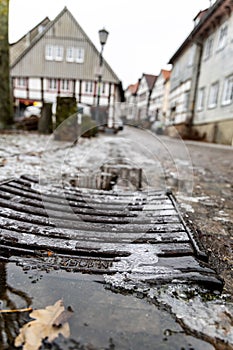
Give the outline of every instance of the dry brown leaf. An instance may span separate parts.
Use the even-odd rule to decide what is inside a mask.
[[[55,326],[60,316],[64,314],[65,310],[62,300],[58,300],[54,305],[48,306],[44,309],[35,310],[30,313],[30,317],[36,319],[29,322],[22,327],[19,334],[15,340],[15,347],[23,346],[23,350],[38,350],[42,344],[42,342],[46,337],[50,343],[61,333],[64,337],[69,337],[70,331],[68,322],[60,323],[60,327]]]

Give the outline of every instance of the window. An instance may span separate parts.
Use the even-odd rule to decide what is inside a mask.
[[[173,77],[176,78],[179,76],[180,72],[180,66],[178,62],[174,67],[173,70]]]
[[[85,85],[85,92],[90,93],[94,92],[93,91],[93,82],[89,81],[90,82],[86,82]]]
[[[47,60],[54,61],[52,60],[61,61],[63,60],[63,52],[64,50],[62,46],[56,45],[46,45],[45,52],[45,59]]]
[[[39,25],[38,30],[39,35],[40,34],[44,31],[45,27],[43,25]]]
[[[76,62],[79,63],[83,63],[84,61],[84,49],[82,48],[77,48],[76,51]]]
[[[222,103],[224,105],[230,104],[232,102],[233,98],[233,75],[225,79],[223,94],[223,98]]]
[[[212,84],[210,88],[209,100],[208,107],[211,108],[215,108],[217,104],[218,95],[219,87],[219,83],[217,82],[213,84]]]
[[[49,90],[57,90],[57,88],[58,84],[56,79],[49,79],[49,83],[48,86]]]
[[[62,61],[63,59],[63,47],[61,46],[56,46],[54,47],[55,55],[55,60],[58,61]]]
[[[208,38],[205,44],[204,51],[204,59],[206,60],[212,55],[213,49],[213,44],[214,40],[213,36],[212,36]]]
[[[68,47],[66,53],[66,61],[69,62],[83,63],[84,61],[84,49],[82,48]]]
[[[220,29],[219,35],[218,46],[218,50],[223,49],[226,44],[227,34],[228,27],[225,23]]]
[[[46,45],[46,47],[45,56],[46,60],[53,60],[53,46],[51,45]]]
[[[62,79],[60,83],[60,87],[62,91],[69,91],[70,89],[70,81],[66,79]]]
[[[198,91],[197,106],[197,110],[200,111],[204,109],[205,92],[205,88],[200,88],[199,93]]]
[[[194,62],[195,47],[193,45],[190,49],[189,53],[188,62],[188,66],[192,66]]]
[[[74,62],[75,53],[75,49],[72,47],[68,47],[66,53],[66,61],[69,62]]]
[[[26,79],[21,77],[19,78],[17,78],[16,83],[17,86],[22,88],[26,87]]]
[[[184,94],[184,98],[183,111],[187,111],[189,106],[189,96],[190,96],[189,92],[185,92]]]

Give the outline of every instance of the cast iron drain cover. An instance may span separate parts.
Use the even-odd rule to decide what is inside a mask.
[[[203,285],[211,289],[222,289],[222,281],[208,265],[206,255],[197,243],[181,216],[172,193],[153,190],[129,192],[121,191],[102,191],[69,187],[62,188],[40,184],[38,179],[27,176],[23,176],[17,179],[11,179],[0,184],[0,252],[2,259],[9,261],[15,261],[26,269],[36,268],[47,269],[64,269],[71,271],[99,274],[130,273],[140,275],[140,279],[154,284],[175,283],[193,283]]]

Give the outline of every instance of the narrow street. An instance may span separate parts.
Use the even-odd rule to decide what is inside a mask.
[[[25,175],[30,176],[39,176],[41,183],[45,182],[54,186],[72,184],[75,179],[81,179],[80,185],[89,183],[87,179],[95,178],[99,173],[101,167],[115,163],[123,164],[135,169],[142,168],[142,190],[172,190],[186,223],[195,235],[195,239],[202,245],[209,256],[209,263],[224,280],[224,289],[221,297],[217,292],[212,296],[202,291],[182,286],[172,286],[148,289],[144,284],[138,285],[136,294],[131,290],[136,287],[126,283],[122,284],[118,276],[104,276],[109,288],[103,288],[104,282],[100,276],[52,270],[32,269],[27,265],[2,262],[1,269],[8,271],[7,288],[13,284],[15,290],[20,289],[28,292],[33,301],[33,307],[40,307],[42,299],[53,304],[55,295],[73,306],[77,314],[72,324],[74,343],[77,349],[177,349],[194,350],[233,349],[232,310],[232,280],[233,275],[232,230],[233,216],[232,147],[192,142],[155,135],[148,131],[126,126],[123,130],[116,135],[101,134],[97,137],[89,139],[81,138],[76,144],[54,141],[53,136],[33,134],[1,135],[0,160],[1,168],[0,181]],[[128,178],[118,178],[113,189],[136,190],[135,184]],[[61,344],[56,349],[71,349],[71,342]],[[76,329],[80,330],[79,336],[75,336]],[[153,346],[155,341],[159,347]]]

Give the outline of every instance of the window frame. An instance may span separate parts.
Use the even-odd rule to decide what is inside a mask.
[[[75,50],[75,62],[78,63],[83,63],[84,61],[84,48],[80,47],[77,47]]]
[[[60,90],[63,92],[69,92],[71,88],[70,80],[68,79],[61,79],[60,82]]]
[[[58,87],[58,80],[54,78],[50,78],[49,80],[48,78],[48,90],[51,91],[57,91]]]
[[[85,51],[83,47],[79,47],[69,46],[66,50],[66,62],[77,63],[83,63],[84,61]]]
[[[66,62],[74,62],[75,58],[75,48],[70,46],[71,47],[67,47],[66,52]]]
[[[54,46],[50,44],[47,44],[45,48],[45,59],[48,61],[53,61],[54,59]]]
[[[57,61],[63,61],[64,51],[64,47],[60,45],[55,45],[54,48],[54,60]]]
[[[219,30],[218,42],[217,49],[218,51],[224,49],[225,46],[227,41],[228,29],[228,23],[224,23],[224,25],[223,23]]]
[[[86,81],[85,84],[85,93],[92,94],[94,89],[94,86],[93,81]]]
[[[213,54],[214,40],[214,35],[210,35],[206,41],[204,51],[204,57],[203,55],[204,60],[208,60],[212,55]]]
[[[201,87],[198,92],[197,103],[197,111],[203,111],[205,106],[205,101],[206,89],[205,87]]]
[[[224,83],[223,92],[222,101],[222,105],[228,105],[232,103],[233,99],[233,74],[225,78]]]
[[[209,92],[208,107],[210,109],[216,108],[218,103],[219,87],[219,81],[217,81],[211,84]]]
[[[190,91],[185,91],[184,94],[183,107],[183,111],[186,112],[189,110],[189,105],[190,95]]]
[[[16,80],[16,87],[19,88],[26,88],[27,86],[27,79],[23,77],[17,77]]]
[[[188,62],[187,66],[190,67],[192,67],[194,63],[195,50],[195,46],[193,44],[190,48],[190,50],[188,56]]]

